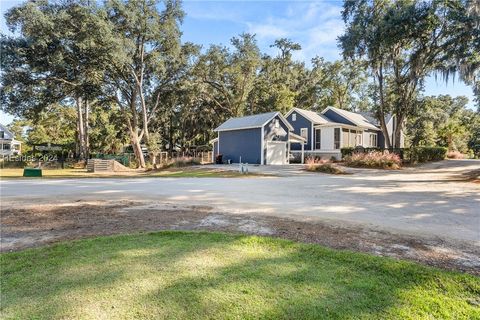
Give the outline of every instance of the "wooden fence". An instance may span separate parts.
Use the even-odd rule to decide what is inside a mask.
[[[90,172],[103,172],[114,171],[114,161],[116,160],[93,159],[89,159],[87,163],[87,171]]]
[[[167,163],[171,161],[175,161],[176,159],[185,158],[193,158],[197,160],[202,164],[205,164],[212,163],[212,155],[213,157],[212,151],[204,151],[200,152],[160,152],[156,160],[156,164],[162,164]]]

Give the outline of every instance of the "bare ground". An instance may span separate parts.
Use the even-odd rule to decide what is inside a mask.
[[[437,267],[480,275],[480,248],[465,242],[444,240],[439,238],[427,238],[406,236],[359,226],[310,218],[296,219],[281,218],[276,216],[258,215],[228,214],[216,212],[211,208],[198,206],[180,207],[154,202],[124,201],[79,201],[66,204],[22,205],[2,207],[0,251],[5,252],[40,246],[66,240],[97,236],[130,233],[144,231],[173,230],[205,230],[273,236],[303,242],[320,244],[332,248],[371,253],[377,255],[411,260]]]

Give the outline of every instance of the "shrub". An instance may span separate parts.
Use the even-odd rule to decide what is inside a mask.
[[[200,161],[197,159],[193,157],[180,157],[178,158],[172,159],[172,161],[168,163],[166,167],[184,167],[196,165],[200,165]]]
[[[3,159],[4,160],[0,160],[0,168],[23,168],[29,165],[28,164],[26,161],[24,161],[20,160],[10,161]]]
[[[443,147],[414,147],[410,149],[410,162],[413,163],[422,162],[435,161],[444,160],[446,156],[447,152],[447,148]]]
[[[465,159],[466,157],[465,155],[458,151],[450,151],[445,155],[450,159]]]
[[[312,172],[322,172],[332,174],[345,174],[345,171],[336,165],[334,164],[329,160],[323,160],[319,158],[309,157],[305,160],[306,167],[305,165],[305,170]]]
[[[342,159],[348,156],[352,155],[355,149],[352,147],[344,147],[346,148],[341,148],[340,151],[341,151]]]
[[[345,157],[344,161],[348,166],[357,167],[370,168],[393,169],[399,169],[401,165],[401,160],[398,154],[388,152],[372,151],[374,152],[362,153],[355,153],[349,156]]]
[[[356,149],[357,148],[350,147],[340,148],[342,159],[355,153]],[[368,153],[371,152],[377,151],[381,151],[383,150],[382,148],[372,147],[365,147],[367,148],[362,148],[364,152]]]
[[[301,153],[291,153],[289,161],[290,164],[300,164],[301,162]]]

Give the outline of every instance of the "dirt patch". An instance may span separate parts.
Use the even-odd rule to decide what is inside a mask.
[[[141,231],[174,230],[207,230],[272,236],[310,243],[316,243],[332,248],[372,253],[376,255],[407,259],[442,268],[467,272],[480,276],[480,248],[466,243],[450,242],[440,239],[412,237],[356,226],[337,225],[312,219],[304,221],[259,215],[226,214],[215,212],[210,207],[200,206],[180,207],[163,203],[126,201],[94,201],[88,202],[79,200],[73,203],[14,207],[2,208],[1,251],[14,251],[61,241],[103,235],[130,233]]]

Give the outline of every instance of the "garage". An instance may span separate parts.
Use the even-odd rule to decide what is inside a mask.
[[[266,154],[266,164],[269,165],[282,165],[287,164],[287,143],[282,141],[269,141],[268,143],[267,141]]]
[[[218,133],[217,138],[212,140],[215,155],[221,155],[222,163],[238,163],[278,165],[288,164],[289,135],[293,128],[283,116],[278,112],[267,113],[229,119],[214,130]]]

